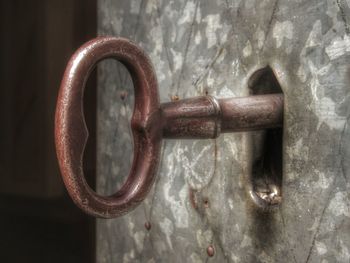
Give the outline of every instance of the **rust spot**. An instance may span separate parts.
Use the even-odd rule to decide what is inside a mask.
[[[205,208],[209,208],[209,202],[208,198],[204,198],[206,199],[203,199],[203,203]]]
[[[123,91],[121,92],[120,93],[120,98],[121,100],[125,100],[128,94],[127,91]]]
[[[196,209],[198,208],[197,199],[197,195],[196,197],[197,190],[195,190],[191,188],[189,188],[189,196],[190,202],[193,208]]]
[[[213,245],[209,245],[207,248],[207,253],[209,257],[213,257],[215,253],[215,250]]]
[[[147,223],[146,221],[144,225],[146,229],[147,230],[149,231],[151,228],[151,224],[148,220]]]
[[[178,101],[179,99],[180,98],[176,95],[172,95],[171,97],[171,101]]]

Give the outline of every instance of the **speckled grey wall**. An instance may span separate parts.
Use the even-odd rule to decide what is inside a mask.
[[[350,1],[338,0],[270,0],[207,0],[203,1],[163,0],[98,0],[99,34],[128,37],[144,48],[153,61],[158,78],[161,102],[166,102],[177,96],[181,99],[206,94],[222,97],[243,96],[248,94],[247,80],[257,70],[270,64],[285,94],[285,113],[283,163],[283,203],[279,208],[263,214],[249,204],[244,185],[247,169],[247,134],[242,133],[221,135],[217,140],[165,140],[156,184],[146,201],[130,214],[114,220],[97,220],[97,258],[100,263],[113,262],[350,262],[350,133],[349,124],[350,102]],[[98,107],[98,191],[105,194],[114,192],[127,176],[132,150],[128,121],[132,112],[133,92],[130,80],[125,70],[114,62],[107,61],[101,65],[99,72]],[[215,257],[208,257],[206,250],[210,244],[215,248]],[[150,222],[151,228],[147,230],[144,222]]]

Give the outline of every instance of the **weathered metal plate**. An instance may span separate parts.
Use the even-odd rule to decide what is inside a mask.
[[[349,26],[350,10],[348,1],[304,0],[255,1],[251,0],[173,1],[99,0],[99,31],[101,35],[111,35],[127,37],[141,45],[151,57],[158,77],[161,102],[169,101],[171,97],[188,98],[207,94],[219,97],[243,96],[248,94],[248,79],[258,69],[270,65],[283,90],[285,98],[285,116],[283,162],[283,204],[279,209],[262,214],[251,205],[244,187],[250,152],[246,134],[225,134],[214,140],[166,140],[155,186],[146,201],[130,214],[114,220],[97,220],[97,262],[311,262],[348,262],[350,255],[350,167],[349,92],[350,30]],[[98,106],[98,192],[113,193],[128,174],[132,150],[132,144],[128,122],[133,110],[133,90],[126,70],[108,61],[99,69]],[[212,244],[216,252],[213,257],[208,257],[206,248]],[[150,231],[143,225],[150,221]]]

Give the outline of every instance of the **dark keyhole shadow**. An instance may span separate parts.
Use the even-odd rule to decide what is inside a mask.
[[[261,131],[252,132],[248,134],[249,138],[247,141],[250,152],[249,154],[247,182],[248,201],[249,213],[252,220],[250,230],[256,252],[264,250],[265,252],[273,248],[275,244],[274,240],[275,226],[275,220],[276,212],[282,200],[282,164],[283,128],[277,128]],[[259,95],[266,94],[283,93],[280,85],[271,68],[268,66],[255,72],[250,78],[248,84],[250,95]]]
[[[249,179],[248,177],[249,190],[255,204],[264,210],[268,210],[273,207],[280,204],[282,196],[282,149],[283,129],[280,128],[254,132],[250,133],[251,153],[251,157],[249,165],[251,165]],[[248,83],[251,95],[271,94],[276,93],[282,93],[282,90],[271,68],[268,66],[255,72],[251,77],[249,83]]]

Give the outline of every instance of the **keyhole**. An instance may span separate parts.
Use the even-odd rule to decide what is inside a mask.
[[[276,206],[282,202],[282,158],[283,136],[283,128],[278,128],[261,131],[252,132],[248,136],[250,137],[248,141],[250,152],[250,160],[248,163],[249,166],[248,191],[254,203],[259,207],[263,209],[268,209]],[[281,88],[271,68],[268,66],[257,71],[252,75],[248,84],[250,94],[255,95],[279,93],[283,93]]]

